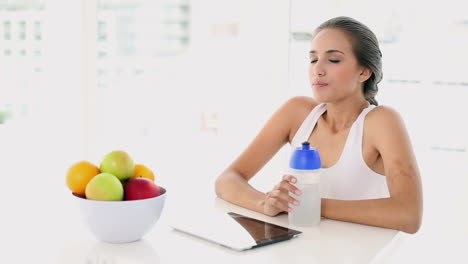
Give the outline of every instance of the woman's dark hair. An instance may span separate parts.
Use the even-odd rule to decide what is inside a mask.
[[[377,84],[381,81],[383,76],[382,69],[382,54],[379,48],[378,40],[373,32],[366,26],[353,18],[340,16],[341,17],[336,17],[326,21],[319,26],[314,32],[313,37],[315,37],[321,30],[331,28],[342,30],[344,32],[351,38],[351,42],[353,49],[353,51],[360,65],[370,69],[372,73],[371,77],[365,81],[363,91],[366,100],[371,104],[378,105],[378,103],[375,98],[378,91],[378,87]]]

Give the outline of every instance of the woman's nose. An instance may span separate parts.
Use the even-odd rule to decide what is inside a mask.
[[[318,62],[314,65],[312,65],[312,71],[315,76],[323,76],[325,75],[325,71],[322,65]]]

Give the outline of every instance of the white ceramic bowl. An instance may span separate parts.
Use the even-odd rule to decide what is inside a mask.
[[[102,241],[110,243],[126,243],[136,241],[142,238],[154,225],[158,220],[163,209],[167,193],[165,189],[161,187],[161,194],[157,197],[146,199],[126,201],[99,201],[86,199],[75,195],[73,195],[78,201],[86,224],[97,238]]]

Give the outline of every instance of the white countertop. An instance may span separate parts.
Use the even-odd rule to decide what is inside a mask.
[[[235,251],[191,236],[172,229],[168,224],[171,218],[177,215],[177,211],[189,207],[214,207],[220,210],[231,211],[276,224],[288,227],[287,215],[268,217],[226,202],[215,197],[213,192],[206,192],[196,197],[192,194],[183,197],[184,190],[177,193],[168,190],[168,199],[162,215],[152,230],[139,241],[126,244],[110,244],[98,241],[89,231],[81,219],[81,214],[77,203],[63,189],[63,194],[44,194],[33,201],[9,199],[2,196],[2,215],[0,229],[2,247],[0,257],[0,263],[78,263],[82,264],[125,263],[201,263],[209,261],[209,263],[421,263],[435,260],[453,263],[465,263],[466,257],[465,249],[468,241],[467,231],[455,232],[449,229],[433,228],[439,223],[426,221],[429,228],[424,228],[414,236],[392,230],[326,219],[322,219],[319,228],[294,228],[303,231],[301,235],[290,240],[242,252]],[[15,206],[9,206],[13,200]]]
[[[98,241],[89,231],[83,222],[75,200],[65,198],[55,207],[41,207],[39,201],[28,209],[16,211],[16,217],[7,218],[2,224],[2,245],[7,245],[7,250],[0,255],[1,262],[10,263],[81,263],[85,264],[98,263],[197,263],[209,261],[211,263],[290,263],[347,263],[368,263],[378,256],[394,239],[397,232],[392,230],[324,219],[318,228],[295,228],[304,232],[299,237],[290,240],[242,252],[232,250],[172,229],[168,224],[171,218],[177,215],[177,210],[182,210],[187,206],[211,206],[224,211],[231,211],[283,226],[288,226],[287,215],[269,217],[231,204],[208,194],[198,199],[189,199],[192,204],[180,204],[183,199],[169,192],[166,206],[161,217],[152,230],[141,241],[125,244],[111,244]]]

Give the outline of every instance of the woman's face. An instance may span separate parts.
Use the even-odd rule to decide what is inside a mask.
[[[336,102],[347,98],[351,96],[355,96],[364,98],[362,91],[363,84],[370,76],[370,71],[359,65],[357,60],[353,52],[351,42],[347,35],[342,31],[338,29],[324,29],[319,32],[312,41],[311,50],[309,54],[310,58],[309,77],[315,99],[321,102]]]

